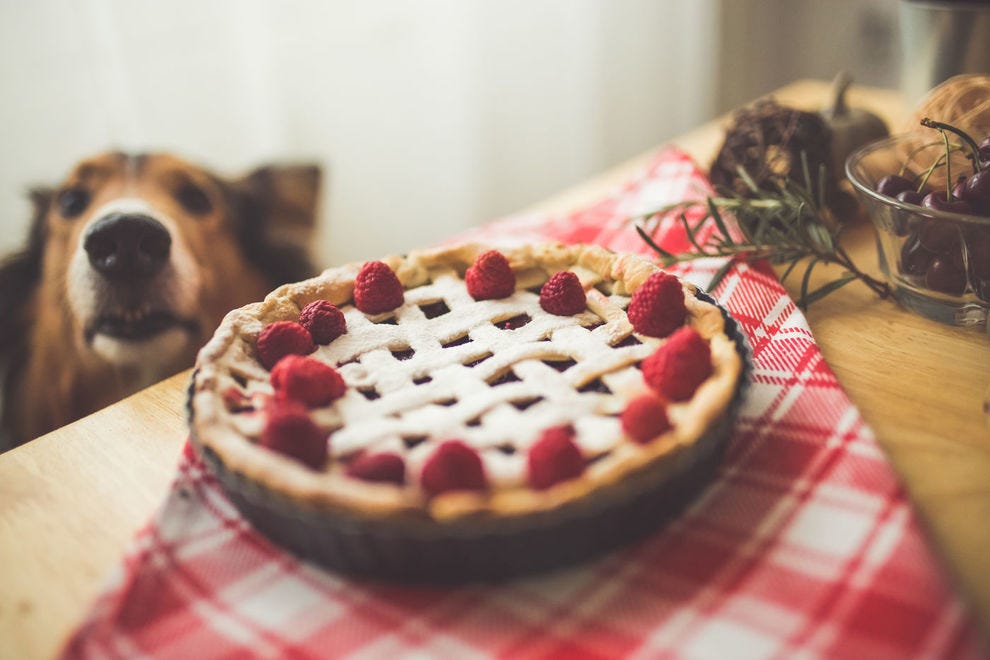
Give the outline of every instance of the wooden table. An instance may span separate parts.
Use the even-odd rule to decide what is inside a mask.
[[[177,375],[108,408],[0,456],[0,658],[50,656],[84,613],[136,530],[146,522],[167,491],[187,431],[182,410],[188,372]],[[863,286],[852,284],[814,305],[808,319],[829,364],[874,431],[897,469],[960,590],[974,606],[986,630],[990,630],[990,430],[982,407],[990,385],[990,341],[985,334],[942,326],[906,312],[891,301],[880,301]],[[627,178],[650,157],[646,154],[530,209],[560,212],[597,198]],[[711,122],[673,141],[707,166],[720,143],[724,121]],[[882,114],[896,127],[906,114],[897,94],[887,91],[854,88],[850,101]],[[778,101],[812,109],[822,103],[829,86],[823,82],[801,81],[776,91]],[[864,223],[849,234],[849,248],[857,262],[876,272],[872,230]]]

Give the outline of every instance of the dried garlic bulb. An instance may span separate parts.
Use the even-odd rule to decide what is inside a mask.
[[[863,108],[849,106],[846,100],[846,93],[853,80],[847,71],[840,71],[832,82],[831,103],[820,112],[831,132],[831,149],[834,170],[837,174],[843,172],[846,160],[853,151],[869,143],[889,135],[886,123],[877,115]]]

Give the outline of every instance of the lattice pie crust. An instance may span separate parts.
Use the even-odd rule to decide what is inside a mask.
[[[358,516],[428,520],[451,523],[466,517],[518,516],[551,509],[587,497],[635,472],[653,470],[659,483],[682,461],[689,461],[698,438],[725,414],[740,375],[741,363],[718,308],[695,298],[694,286],[684,283],[689,324],[711,343],[713,373],[687,402],[669,404],[668,415],[674,428],[652,442],[638,445],[624,436],[619,417],[629,399],[647,391],[638,365],[665,340],[635,334],[625,312],[631,293],[658,268],[642,257],[615,254],[595,246],[538,245],[502,250],[517,276],[516,292],[504,300],[474,301],[465,289],[464,271],[487,246],[467,244],[384,258],[405,287],[405,304],[392,312],[369,317],[352,306],[353,283],[360,263],[330,269],[315,278],[276,289],[264,301],[230,312],[198,357],[190,404],[193,440],[215,453],[228,469],[301,506],[345,512]],[[263,326],[279,320],[297,320],[302,306],[319,299],[328,299],[343,310],[349,331],[311,355],[336,367],[349,386],[344,397],[311,415],[329,434],[331,461],[321,473],[255,444],[265,420],[263,410],[229,410],[222,393],[232,387],[259,401],[272,392],[268,371],[256,360],[255,341]],[[429,498],[418,488],[418,471],[439,443],[455,437],[478,449],[490,487],[485,492],[456,491]],[[588,462],[583,475],[540,492],[526,485],[526,451],[546,427],[570,423],[576,431],[575,441]],[[344,474],[345,462],[362,450],[390,450],[406,457],[406,486],[364,482]],[[539,286],[562,269],[576,273],[587,293],[587,310],[576,316],[554,316],[539,307]]]

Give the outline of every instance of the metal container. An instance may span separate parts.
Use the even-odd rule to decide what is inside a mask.
[[[990,2],[974,0],[902,0],[900,8],[902,69],[901,88],[907,101],[912,104],[919,102],[931,88],[955,75],[965,73],[990,73]]]

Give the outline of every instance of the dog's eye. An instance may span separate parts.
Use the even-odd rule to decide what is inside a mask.
[[[191,183],[187,183],[179,187],[175,194],[176,198],[185,209],[192,213],[200,215],[208,213],[212,210],[213,206],[211,200],[201,188]]]
[[[87,190],[80,188],[70,188],[61,192],[58,197],[58,205],[61,213],[64,217],[69,218],[77,216],[85,210],[90,201],[90,195]]]

